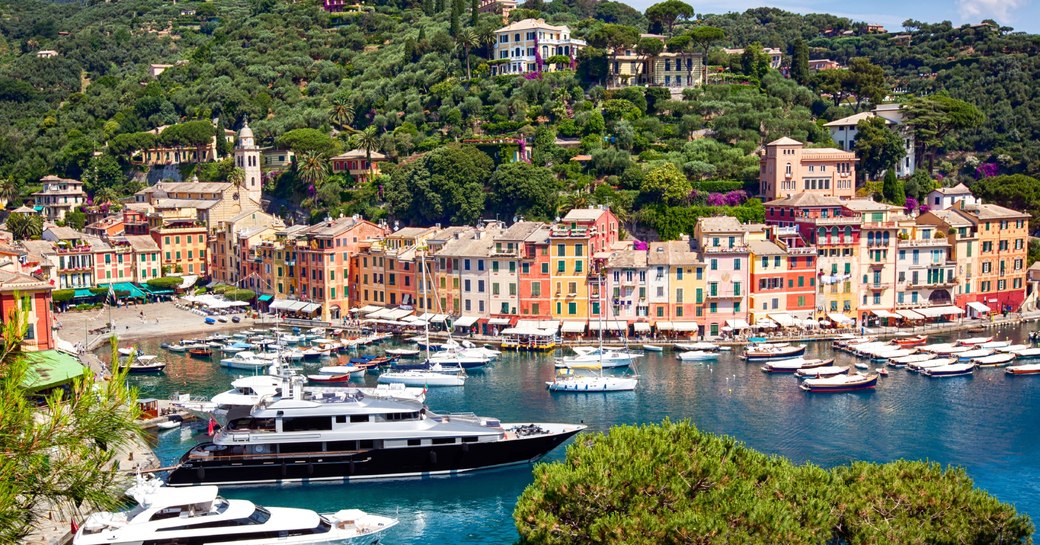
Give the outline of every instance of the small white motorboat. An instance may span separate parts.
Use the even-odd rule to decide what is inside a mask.
[[[1005,373],[1012,375],[1036,375],[1040,374],[1040,364],[1026,364],[1022,365],[1010,366],[1005,369]]]
[[[647,344],[643,344],[642,347],[644,351],[651,352],[663,352],[664,348],[661,346]]]
[[[709,342],[698,342],[694,343],[677,343],[674,345],[676,350],[687,351],[696,351],[700,350],[705,351],[717,351],[721,349],[719,345]]]
[[[958,340],[957,344],[964,346],[974,346],[979,345],[993,341],[993,335],[988,337],[976,337]]]
[[[795,371],[795,376],[802,378],[819,378],[843,374],[847,374],[849,370],[849,366],[827,366],[822,367],[803,369],[799,369]]]
[[[395,349],[387,349],[385,352],[386,356],[407,358],[419,356],[420,350],[416,349],[399,348]]]
[[[676,354],[678,360],[685,362],[717,360],[719,356],[718,352],[714,352],[702,350],[690,351],[680,352]]]
[[[928,360],[907,364],[907,370],[915,372],[920,372],[927,368],[940,367],[953,364],[957,362],[957,358],[935,358]]]
[[[977,365],[981,367],[996,367],[1005,366],[1015,359],[1015,354],[999,353],[973,359],[972,361]]]
[[[934,378],[941,378],[972,375],[976,364],[970,363],[956,363],[948,365],[923,369],[921,373],[926,376]]]
[[[158,428],[166,430],[177,428],[181,426],[181,421],[169,420],[161,422],[156,424]]]

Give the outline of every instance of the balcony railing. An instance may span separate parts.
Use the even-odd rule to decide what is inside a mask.
[[[863,222],[861,218],[853,216],[839,216],[837,217],[819,218],[815,218],[815,223],[818,225],[859,225]]]
[[[743,298],[743,294],[728,293],[714,292],[709,292],[704,296],[708,299],[738,299]]]
[[[949,246],[949,241],[945,238],[933,238],[931,239],[899,239],[897,243],[898,246],[919,247],[944,246]]]
[[[944,288],[956,286],[958,282],[956,278],[946,278],[942,280],[926,280],[928,279],[914,281],[913,279],[906,282],[906,286],[909,288]]]
[[[709,247],[705,247],[703,250],[704,253],[745,253],[749,252],[749,247],[742,245],[736,245],[731,247],[729,246]]]

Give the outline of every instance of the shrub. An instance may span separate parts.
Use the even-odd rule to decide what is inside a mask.
[[[179,276],[163,276],[165,277],[154,278],[147,281],[148,288],[159,289],[175,289],[183,283],[183,278]]]

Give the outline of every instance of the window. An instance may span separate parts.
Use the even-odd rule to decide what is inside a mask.
[[[571,315],[576,315],[577,313],[577,303],[575,302],[569,302],[568,305],[568,314]]]
[[[548,275],[549,273],[549,264],[549,262],[542,263],[541,269],[541,273],[544,275]]]
[[[575,256],[579,256],[579,257],[583,255],[583,245],[581,244],[576,244],[574,248],[575,252]]]
[[[718,270],[718,263],[717,259],[712,258],[714,259],[710,259],[710,270]]]
[[[583,262],[578,260],[575,264],[575,273],[579,273],[583,272]]]
[[[564,244],[558,244],[557,247],[557,256],[560,257],[564,257],[566,254],[566,248]]]

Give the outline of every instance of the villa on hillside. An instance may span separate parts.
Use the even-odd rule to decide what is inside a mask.
[[[493,50],[492,75],[519,74],[534,72],[549,72],[558,70],[556,65],[547,63],[548,59],[554,56],[564,56],[576,60],[578,52],[587,45],[583,40],[572,37],[569,27],[550,25],[542,19],[525,19],[495,30],[496,41]]]
[[[843,151],[853,151],[855,146],[855,139],[858,133],[857,125],[861,121],[877,117],[883,120],[888,128],[900,136],[903,142],[903,155],[896,164],[896,176],[901,177],[911,176],[916,170],[915,139],[913,131],[906,123],[900,104],[880,104],[870,111],[857,114],[830,122],[823,125],[829,129],[831,137]]]
[[[807,193],[849,199],[854,198],[856,186],[855,167],[857,159],[854,153],[832,148],[805,148],[804,144],[793,139],[785,137],[769,143],[761,153],[760,168],[760,194],[769,201],[801,193]]]
[[[684,52],[663,52],[657,55],[643,55],[630,48],[619,52],[615,55],[613,51],[609,51],[609,76],[607,82],[607,88],[617,88],[629,86],[648,86],[682,88],[694,87],[703,84],[703,57],[702,53]],[[652,38],[664,41],[665,36],[642,33],[641,38]]]

